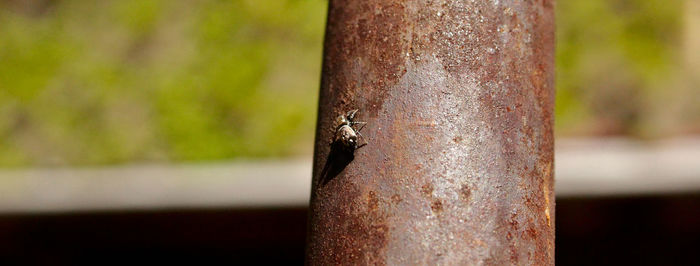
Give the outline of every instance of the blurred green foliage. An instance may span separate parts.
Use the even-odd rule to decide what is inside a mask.
[[[323,0],[271,1],[156,1],[130,0],[108,1],[10,1],[0,8],[0,139],[0,165],[26,165],[99,164],[151,160],[201,160],[237,157],[279,156],[310,153],[314,129],[325,15],[327,2]]]
[[[674,114],[667,113],[669,103],[672,99],[664,98],[677,88],[675,72],[679,69],[680,46],[683,17],[683,0],[572,0],[557,2],[556,84],[557,88],[556,117],[556,135],[626,135],[644,138],[658,136],[667,131],[659,120],[667,119]]]
[[[85,0],[35,1],[7,0],[0,3],[0,156],[1,166],[31,165],[102,164],[156,160],[188,161],[244,157],[285,156],[310,153],[315,120],[327,0],[209,0],[189,1],[143,0],[89,1]],[[654,99],[662,93],[676,62],[682,3],[678,0],[557,0],[557,133],[561,135],[605,133],[643,135],[650,122],[641,118],[664,106],[654,106]]]

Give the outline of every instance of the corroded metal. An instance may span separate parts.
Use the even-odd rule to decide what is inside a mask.
[[[527,1],[504,0],[476,1],[379,0],[353,1],[331,0],[329,8],[317,129],[306,263],[314,265],[353,264],[496,264],[554,264],[554,245],[553,136],[553,65],[554,35],[553,0]],[[358,108],[356,118],[368,122],[362,133],[369,144],[349,154],[332,145],[335,117]]]

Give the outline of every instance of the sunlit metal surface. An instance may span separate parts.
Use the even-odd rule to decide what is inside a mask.
[[[554,35],[553,1],[406,1],[372,0],[368,1],[331,1],[328,16],[314,162],[313,187],[311,194],[307,262],[312,265],[367,264],[409,265],[414,264],[526,264],[545,265],[554,263],[554,203],[552,114],[554,98],[553,69]],[[369,144],[351,154],[340,153],[329,144],[333,138],[335,117],[352,109],[360,109],[357,119],[368,122],[362,133]]]

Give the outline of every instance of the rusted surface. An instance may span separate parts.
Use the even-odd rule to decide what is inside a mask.
[[[554,263],[554,216],[552,115],[554,97],[553,76],[554,25],[552,0],[515,1],[405,1],[393,0],[341,1],[330,1],[316,141],[307,256],[307,263],[314,265],[352,264],[408,265],[413,264],[526,264],[544,265]],[[336,116],[358,108],[357,119],[368,122],[362,133],[369,144],[350,154],[334,151],[332,141],[334,132],[333,123]]]

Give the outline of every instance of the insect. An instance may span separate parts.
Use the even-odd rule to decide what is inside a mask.
[[[337,117],[335,125],[335,136],[334,143],[338,142],[343,145],[343,147],[352,151],[361,147],[367,145],[367,141],[363,144],[359,146],[359,137],[362,137],[364,139],[360,132],[366,124],[366,122],[362,122],[354,121],[355,116],[359,109],[355,109],[348,112],[347,114]],[[362,125],[356,130],[353,126],[355,125]]]

